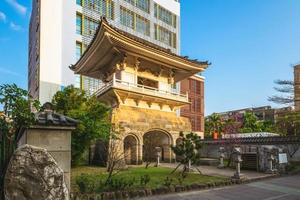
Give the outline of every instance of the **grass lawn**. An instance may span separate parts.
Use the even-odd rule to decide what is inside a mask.
[[[172,178],[172,185],[179,185],[179,180],[178,182],[179,175],[178,171],[171,175],[172,169],[168,168],[158,167],[149,167],[147,170],[143,167],[133,167],[128,169],[121,172],[114,177],[117,178],[131,179],[129,180],[135,179],[134,187],[140,187],[140,180],[142,175],[148,174],[150,177],[150,181],[147,185],[148,188],[157,188],[164,185],[166,177]],[[86,166],[82,167],[77,167],[72,169],[71,182],[73,191],[78,191],[78,187],[76,184],[76,178],[82,174],[88,174],[95,179],[99,180],[103,180],[107,177],[107,173],[105,172],[105,168],[97,167],[91,167]],[[197,173],[190,173],[182,183],[184,185],[190,185],[194,183],[204,183],[222,181],[226,179],[225,177],[201,175]]]

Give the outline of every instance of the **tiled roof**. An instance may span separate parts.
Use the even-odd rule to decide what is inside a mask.
[[[43,109],[44,111],[36,113],[35,115],[36,123],[35,125],[44,125],[61,126],[73,126],[75,127],[77,125],[78,121],[71,118],[54,112],[51,103],[45,103],[43,107]]]
[[[204,144],[211,145],[230,145],[234,144],[239,145],[248,144],[259,145],[269,145],[288,144],[300,144],[300,137],[298,136],[272,136],[270,137],[258,137],[238,138],[223,139],[213,140],[212,139],[206,140],[202,140],[203,145]]]
[[[102,23],[104,23],[119,33],[135,41],[147,46],[171,55],[175,57],[179,58],[191,63],[202,65],[210,65],[212,64],[207,61],[199,61],[196,59],[189,59],[189,57],[187,56],[181,56],[170,51],[172,50],[165,48],[164,48],[146,40],[129,33],[121,30],[121,29],[115,27],[108,23],[107,19],[103,16],[102,16],[98,27],[92,40],[89,44],[88,48],[85,51],[81,57],[77,62],[78,63],[79,63],[81,59],[91,46],[95,40],[102,26]],[[73,69],[76,64],[69,67],[72,69]]]

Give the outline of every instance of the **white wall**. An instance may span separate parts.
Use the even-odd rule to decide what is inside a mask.
[[[62,50],[62,13],[62,1],[44,0],[40,2],[41,4],[41,12],[40,29],[41,33],[40,38],[40,101],[43,103],[50,100],[52,100],[48,98],[51,97],[55,91],[57,87],[61,84],[61,72]]]
[[[61,76],[61,83],[63,86],[67,86],[75,83],[75,76],[73,71],[69,69],[69,66],[76,63],[76,8],[77,8],[75,0],[71,0],[66,1],[64,0],[62,4],[63,8],[62,18],[63,22],[62,27],[62,55]]]

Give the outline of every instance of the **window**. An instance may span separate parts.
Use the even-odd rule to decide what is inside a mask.
[[[113,20],[114,18],[114,2],[111,0],[85,0],[84,3],[84,7],[85,7],[96,12],[100,15],[105,16],[108,18]]]
[[[176,43],[176,33],[174,33],[156,24],[155,25],[155,39],[168,45],[174,48],[176,48],[177,44]]]
[[[177,16],[171,12],[166,9],[155,3],[154,6],[154,16],[158,19],[159,19],[164,22],[174,27],[175,29],[177,25]]]
[[[135,6],[140,9],[148,13],[150,12],[150,1],[148,0],[124,0],[127,2],[134,6]]]
[[[80,42],[76,42],[76,60],[77,62],[80,58],[82,54],[82,43]]]
[[[136,7],[137,7],[144,11],[149,13],[149,0],[137,0],[136,3]]]
[[[145,18],[138,15],[132,11],[129,10],[121,6],[120,11],[121,9],[120,16],[121,24],[132,29],[136,30],[136,31],[145,35],[150,36],[150,21]]]
[[[136,15],[136,31],[144,34],[145,35],[150,36],[150,21],[138,15]]]
[[[90,36],[94,36],[95,33],[99,24],[99,23],[87,17],[85,17],[84,20],[84,34]]]
[[[76,33],[82,35],[82,15],[78,13],[76,15]]]
[[[131,11],[123,7],[121,7],[120,18],[121,24],[130,28],[134,29],[134,13]]]
[[[76,0],[76,4],[82,6],[82,0]]]

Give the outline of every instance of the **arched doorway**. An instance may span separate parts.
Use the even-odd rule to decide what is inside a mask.
[[[138,141],[136,137],[132,135],[129,135],[125,137],[124,142],[124,151],[125,163],[129,165],[132,164],[138,164]]]
[[[156,147],[160,147],[161,149],[160,157],[162,162],[171,162],[172,160],[172,150],[171,152],[172,139],[171,135],[166,132],[158,130],[154,130],[148,132],[144,134],[143,139],[143,160],[146,161],[154,162],[157,160],[157,156]]]

